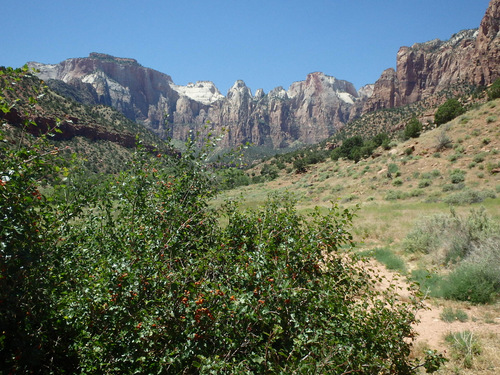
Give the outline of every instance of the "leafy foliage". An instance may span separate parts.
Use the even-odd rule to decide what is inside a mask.
[[[455,98],[450,98],[445,103],[438,107],[438,109],[435,114],[435,124],[440,125],[450,121],[465,112],[465,110],[460,102]]]
[[[416,117],[413,117],[407,124],[405,127],[404,132],[404,139],[407,140],[411,138],[418,138],[420,135],[423,129],[422,124]]]
[[[489,100],[493,100],[499,98],[500,98],[500,78],[499,78],[497,79],[496,79],[487,91],[488,98]]]

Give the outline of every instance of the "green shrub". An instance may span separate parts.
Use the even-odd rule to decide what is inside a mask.
[[[295,169],[296,173],[305,173],[307,170],[307,165],[306,161],[302,158],[297,158],[299,159],[295,159],[293,163],[293,168]]]
[[[454,191],[458,191],[464,189],[465,187],[465,185],[462,181],[461,183],[453,184],[447,184],[443,185],[442,190],[444,192]]]
[[[422,123],[415,117],[413,117],[406,125],[404,131],[404,139],[407,140],[411,138],[418,138],[420,135],[422,131]]]
[[[448,222],[449,220],[448,216],[444,215],[436,215],[419,220],[403,240],[402,245],[404,250],[410,253],[430,253],[439,246],[441,240],[440,236],[443,230],[449,226]]]
[[[385,196],[385,198],[383,199],[390,201],[401,199],[405,199],[409,196],[406,193],[398,190],[389,190]]]
[[[237,168],[229,167],[231,168],[226,168],[219,171],[218,170],[219,184],[220,189],[233,189],[239,186],[246,186],[250,184],[251,180],[249,176],[242,170]]]
[[[402,241],[402,246],[405,251],[412,253],[421,253],[428,254],[440,252],[444,248],[444,255],[443,259],[436,259],[437,262],[455,263],[467,258],[477,246],[480,246],[493,237],[495,237],[500,228],[496,222],[487,215],[485,209],[481,208],[476,210],[471,210],[468,216],[464,217],[459,216],[453,211],[448,215],[438,214],[423,218],[416,222],[412,229]]]
[[[445,103],[438,107],[438,110],[436,111],[434,120],[436,125],[440,125],[448,122],[465,112],[465,110],[460,102],[457,99],[453,98],[452,99],[448,99]]]
[[[455,169],[450,172],[450,179],[453,184],[457,184],[465,181],[465,178],[466,172],[462,170],[458,169]]]
[[[384,145],[389,145],[390,141],[390,139],[387,133],[380,133],[378,134],[372,138],[372,141],[375,147],[377,147],[381,146],[385,149]]]
[[[395,178],[392,183],[394,187],[395,186],[401,186],[403,184],[403,180],[402,182],[401,178]]]
[[[422,189],[418,188],[419,189],[414,189],[409,193],[411,197],[418,197],[423,195],[424,193],[424,191]]]
[[[474,155],[473,160],[476,163],[480,163],[484,161],[487,154],[485,152],[481,152],[481,153]]]
[[[436,137],[436,143],[435,147],[437,151],[441,151],[445,149],[453,147],[452,146],[452,142],[451,138],[447,135],[445,130],[441,130]]]
[[[488,198],[496,198],[496,195],[492,190],[478,191],[471,189],[468,189],[455,193],[449,195],[442,200],[449,205],[461,205],[479,203],[483,201]]]
[[[465,322],[469,319],[467,313],[460,309],[456,309],[456,310],[450,307],[445,307],[441,313],[440,316],[443,321],[450,323],[456,321]]]
[[[462,301],[468,301],[475,304],[480,304],[489,303],[493,301],[497,295],[500,286],[499,279],[499,271],[493,267],[485,267],[482,264],[469,262],[461,263],[454,271],[449,274],[443,286],[443,294],[444,298]]]
[[[488,116],[486,120],[487,125],[488,124],[493,123],[497,120],[497,117],[495,116]]]
[[[424,188],[430,186],[432,183],[432,181],[428,179],[424,179],[420,181],[419,180],[418,187],[419,188]]]
[[[495,80],[488,90],[487,89],[488,100],[493,100],[497,98],[500,98],[500,78],[499,78]]]
[[[399,167],[394,163],[390,163],[388,166],[388,172],[392,175],[397,175],[399,172]]]

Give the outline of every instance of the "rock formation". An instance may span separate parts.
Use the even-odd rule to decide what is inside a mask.
[[[383,72],[380,78],[375,84],[373,94],[369,99],[365,101],[361,112],[364,113],[383,108],[391,108],[416,102],[456,84],[463,83],[480,86],[488,85],[500,76],[500,0],[491,0],[488,8],[479,28],[472,30],[464,30],[452,36],[448,41],[434,40],[424,43],[416,43],[411,47],[401,47],[397,55],[396,71],[389,69]]]
[[[230,147],[248,142],[257,145],[272,148],[288,147],[297,143],[316,143],[330,136],[349,119],[350,110],[358,95],[352,84],[317,72],[309,74],[306,80],[293,83],[287,91],[279,86],[266,95],[262,89],[257,90],[254,97],[243,81],[237,81],[224,97],[211,81],[191,83],[186,86],[175,85],[168,75],[140,66],[135,59],[125,59],[92,52],[88,58],[73,58],[54,65],[35,63],[28,64],[39,70],[38,76],[47,81],[55,89],[87,104],[93,98],[95,103],[112,106],[134,121],[139,122],[162,137],[166,135],[165,116],[168,115],[168,130],[175,139],[185,139],[191,130],[199,130],[210,122],[210,127],[219,132],[224,128],[229,130],[223,145]],[[79,99],[74,91],[81,88],[86,97]]]

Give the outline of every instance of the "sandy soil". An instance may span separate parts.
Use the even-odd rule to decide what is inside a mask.
[[[468,304],[444,301],[439,305],[435,302],[428,300],[424,303],[427,308],[418,312],[417,317],[420,322],[415,327],[417,334],[415,345],[421,344],[425,344],[432,349],[443,351],[447,349],[443,338],[449,333],[468,331],[479,334],[484,334],[495,335],[500,343],[500,308],[497,306],[476,306]],[[380,284],[382,288],[387,287],[390,282],[394,284],[398,287],[400,295],[404,298],[409,295],[408,286],[405,281],[405,278],[388,270],[383,266],[374,264],[373,268],[386,280]],[[455,308],[459,308],[466,312],[469,318],[466,322],[457,321],[449,323],[442,320],[440,316],[445,306],[451,306]]]

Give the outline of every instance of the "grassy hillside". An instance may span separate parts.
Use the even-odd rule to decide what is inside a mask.
[[[457,302],[455,297],[442,298],[448,286],[468,279],[471,265],[477,264],[482,269],[493,269],[495,279],[500,283],[500,230],[500,99],[477,106],[450,122],[432,130],[422,133],[420,137],[398,142],[389,150],[377,149],[371,157],[357,163],[347,160],[334,161],[330,159],[308,166],[306,173],[296,173],[291,162],[276,171],[280,174],[275,180],[243,187],[225,192],[218,197],[217,204],[230,197],[244,197],[246,207],[255,207],[265,202],[267,195],[277,191],[290,191],[298,198],[300,211],[309,212],[316,206],[326,209],[332,200],[344,207],[360,206],[354,224],[354,234],[360,251],[375,257],[389,268],[402,273],[412,280],[420,282],[424,291],[432,296],[431,306],[441,313],[440,324],[447,326],[450,331],[472,330],[473,339],[481,343],[482,354],[472,355],[471,361],[466,363],[453,345],[454,337],[445,342],[444,335],[435,341],[448,351],[451,361],[440,374],[493,374],[500,365],[497,354],[500,349],[499,330],[500,304],[497,296],[489,304],[477,306],[469,300],[475,296],[474,290],[482,290],[485,286],[471,284],[465,301]],[[468,314],[467,323],[461,323],[452,315],[453,324],[444,321],[451,311]],[[435,245],[415,250],[416,244],[425,241],[436,241]],[[248,171],[249,176],[260,173],[261,164]],[[423,341],[418,348],[426,348],[428,343]],[[458,281],[452,278],[459,275]]]
[[[136,124],[114,109],[103,105],[94,106],[82,105],[57,93],[46,86],[44,82],[26,72],[10,89],[2,89],[2,94],[7,102],[15,103],[10,113],[0,114],[5,117],[3,124],[3,130],[13,142],[21,138],[20,133],[23,128],[28,130],[33,135],[42,134],[59,123],[60,131],[51,130],[49,138],[53,145],[67,154],[74,154],[84,161],[85,167],[89,172],[113,174],[121,170],[127,161],[131,159],[136,136],[149,148],[162,147],[162,141],[155,135],[140,125]]]

